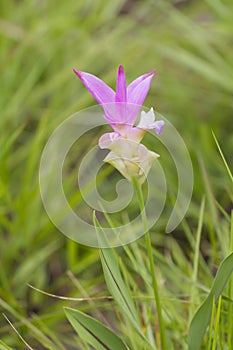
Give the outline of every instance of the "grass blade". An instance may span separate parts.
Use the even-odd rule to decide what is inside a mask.
[[[205,332],[211,317],[213,300],[216,302],[221,294],[233,271],[233,252],[225,258],[221,264],[218,271],[216,276],[212,287],[206,299],[201,306],[197,311],[192,320],[189,328],[188,337],[188,350],[198,350],[200,349]]]
[[[233,176],[229,167],[226,160],[221,148],[217,139],[213,131],[212,132],[213,136],[219,152],[223,161],[224,164],[226,168],[228,174],[230,178],[231,182],[233,182]]]
[[[2,341],[0,339],[0,350],[12,350],[12,348],[11,348]]]
[[[91,345],[97,350],[127,350],[128,348],[120,338],[108,328],[93,318],[87,315],[80,311],[74,309],[68,308],[64,308],[67,317],[70,322],[75,330],[78,334],[83,340]]]
[[[115,255],[113,250],[110,248],[100,248],[100,255],[101,261],[106,283],[111,294],[116,302],[121,308],[124,313],[135,327],[141,332],[139,317],[133,301],[125,284],[121,275],[119,267],[118,262]],[[102,242],[107,243],[107,241],[103,231],[100,226],[98,221],[94,214],[93,218],[94,222],[99,238]]]

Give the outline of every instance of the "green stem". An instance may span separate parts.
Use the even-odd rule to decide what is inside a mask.
[[[146,212],[144,206],[144,202],[142,190],[142,187],[135,178],[132,181],[138,197],[139,205],[140,210],[145,232],[147,250],[148,254],[151,273],[152,279],[153,288],[154,296],[155,301],[157,310],[159,326],[160,330],[161,344],[162,347],[159,347],[163,350],[168,350],[166,336],[165,331],[165,327],[162,315],[162,310],[159,295],[158,285],[155,272],[154,264],[150,234],[148,228]]]
[[[233,322],[232,318],[233,304],[231,303],[229,303],[228,314],[228,330],[227,335],[228,333],[228,348],[230,349],[232,344],[232,340],[233,334],[232,330],[233,328]],[[233,210],[231,213],[231,220],[230,237],[230,253],[233,252]],[[229,299],[232,299],[233,297],[233,276],[232,276],[229,281],[229,285],[228,290]]]

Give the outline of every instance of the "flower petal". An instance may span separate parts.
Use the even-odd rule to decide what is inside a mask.
[[[102,105],[102,104],[111,103],[115,102],[115,93],[107,84],[97,77],[91,74],[84,72],[79,71],[75,69],[73,69],[74,73],[76,74],[96,100],[98,103]]]
[[[150,151],[146,148],[144,148],[145,146],[141,148],[139,148],[140,169],[138,176],[139,175],[142,184],[142,182],[144,182],[150,170],[153,163],[156,158],[160,157],[160,155],[154,152]],[[141,146],[143,146],[142,144]]]
[[[141,112],[140,120],[138,126],[138,127],[143,129],[147,129],[149,125],[153,124],[155,120],[155,115],[152,107],[147,113],[144,111]]]
[[[143,111],[142,110],[139,125],[138,123],[137,128],[145,130],[150,130],[155,129],[156,132],[159,136],[162,132],[163,126],[164,126],[164,122],[163,120],[155,121],[155,115],[152,107],[149,112],[147,112],[147,113]]]
[[[132,176],[131,173],[131,172],[128,171],[128,167],[126,165],[124,161],[125,160],[121,158],[114,152],[112,151],[105,157],[104,162],[105,162],[110,164],[121,173],[124,177],[130,181]],[[138,171],[138,167],[133,164],[130,164],[132,169],[130,170],[134,172],[133,173],[137,173]],[[129,164],[128,165],[129,167]]]
[[[151,127],[151,128],[155,129],[157,135],[160,135],[162,132],[162,130],[164,126],[164,121],[162,120],[158,120],[160,121],[156,121]]]
[[[143,75],[139,77],[130,84],[127,89],[127,99],[128,103],[132,103],[136,104],[140,106],[142,105],[146,97],[150,87],[151,81],[156,71],[154,70],[149,73]]]
[[[116,83],[116,92],[115,101],[118,102],[126,102],[127,98],[126,83],[126,79],[124,69],[122,65],[120,65],[118,71]]]
[[[153,152],[148,150],[145,146],[136,142],[120,137],[112,141],[113,142],[107,147],[112,151],[105,157],[104,161],[109,163],[117,169],[124,177],[130,181],[132,180],[132,177],[136,177],[140,183],[144,182],[149,172],[153,162],[159,155]]]
[[[98,142],[99,146],[101,149],[105,149],[111,147],[112,142],[121,136],[120,135],[118,132],[112,132],[110,133],[106,133],[101,136]]]
[[[131,127],[133,126],[138,114],[138,109],[140,109],[141,108],[137,105],[128,103],[118,102],[114,102],[116,103],[104,104],[102,105],[105,111],[105,118],[110,125],[112,126],[115,131],[118,131],[118,126],[120,130],[121,129],[127,127]]]

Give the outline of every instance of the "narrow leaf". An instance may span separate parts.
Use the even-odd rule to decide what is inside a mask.
[[[213,131],[212,132],[213,136],[219,152],[226,168],[228,174],[232,182],[233,182],[233,176],[229,167],[226,160],[222,150],[215,135]]]
[[[109,291],[118,305],[122,308],[125,313],[126,311],[126,316],[138,327],[140,324],[137,312],[132,299],[125,284],[123,280],[119,269],[117,260],[114,255],[111,249],[103,248],[101,251],[101,261],[105,278]]]
[[[0,350],[12,350],[12,348],[11,348],[2,341],[0,339]]]
[[[68,308],[64,308],[67,317],[70,322],[75,330],[81,338],[92,346],[97,350],[127,350],[128,348],[120,338],[108,328],[93,318],[87,315],[80,311],[74,309]]]
[[[209,294],[201,306],[197,311],[192,320],[189,328],[188,337],[188,350],[199,350],[201,346],[204,335],[211,318],[212,308],[212,304],[214,300],[216,303],[223,290],[230,277],[230,276],[233,271],[233,252],[226,257],[223,261],[220,266]]]
[[[100,248],[100,255],[101,261],[106,283],[109,291],[118,305],[124,313],[124,314],[139,331],[141,333],[140,323],[138,314],[133,301],[125,284],[121,275],[119,267],[118,262],[114,253],[113,249],[109,248]],[[100,240],[107,247],[107,239],[96,218],[94,214],[93,218],[97,233]]]

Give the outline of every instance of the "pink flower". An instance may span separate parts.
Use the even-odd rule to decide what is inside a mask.
[[[120,171],[129,181],[135,175],[141,183],[145,180],[154,159],[160,156],[148,150],[145,146],[140,144],[140,142],[147,131],[154,129],[159,136],[161,134],[164,124],[163,120],[155,121],[155,115],[152,107],[149,112],[141,112],[139,124],[135,127],[134,125],[140,110],[149,90],[152,79],[155,73],[155,70],[141,76],[136,79],[127,86],[123,65],[120,65],[118,70],[116,84],[116,92],[99,78],[89,73],[79,71],[74,68],[74,73],[76,74],[96,100],[104,109],[104,118],[114,130],[114,132],[103,134],[99,140],[99,147],[112,150],[107,156],[104,161],[108,162]]]
[[[96,100],[103,108],[105,112],[104,118],[112,127],[112,128],[122,136],[140,142],[146,131],[154,128],[157,134],[161,133],[164,122],[162,121],[155,121],[153,110],[150,112],[150,119],[147,113],[143,112],[141,115],[141,119],[139,125],[135,128],[133,127],[140,109],[146,97],[150,87],[151,81],[155,73],[155,70],[152,71],[139,77],[132,82],[127,87],[123,65],[120,65],[118,71],[116,85],[116,92],[99,78],[91,74],[74,69],[74,72],[80,79]]]

